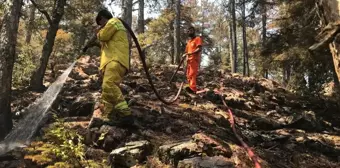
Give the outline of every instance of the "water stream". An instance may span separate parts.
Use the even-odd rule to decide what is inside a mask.
[[[48,89],[44,92],[42,96],[36,100],[33,104],[29,105],[24,111],[28,114],[24,118],[20,120],[16,127],[10,132],[0,144],[0,156],[18,147],[23,147],[27,144],[29,144],[32,138],[36,132],[47,112],[57,97],[61,90],[66,80],[73,68],[76,62],[75,61],[59,76],[55,82],[50,85]]]

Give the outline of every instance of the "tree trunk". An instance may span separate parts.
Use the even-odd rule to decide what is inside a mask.
[[[323,16],[324,22],[324,26],[325,26],[332,23],[339,22],[340,20],[340,13],[339,8],[338,8],[340,4],[340,0],[328,0],[326,1],[320,1],[318,5],[319,5],[320,9],[319,7],[320,14]],[[339,39],[340,34],[336,34],[338,35],[335,35],[334,41],[329,44],[329,48],[330,48],[332,54],[335,72],[336,72],[338,81],[334,83],[338,83],[340,79],[340,52],[339,54],[340,46],[340,37]]]
[[[85,27],[81,27],[80,30],[79,39],[78,44],[78,48],[82,48],[85,44],[86,40],[86,38],[88,35],[87,29]]]
[[[40,59],[40,64],[38,68],[33,74],[30,82],[30,86],[32,90],[41,90],[43,87],[44,89],[43,80],[50,56],[53,49],[54,44],[57,31],[58,31],[59,25],[64,13],[64,8],[66,4],[66,0],[57,0],[55,6],[49,27],[46,36],[42,51],[42,55]]]
[[[229,25],[229,48],[230,62],[231,72],[234,73],[235,73],[234,69],[235,69],[234,59],[233,55],[234,51],[232,50],[234,50],[233,37],[233,31],[232,22],[230,22]]]
[[[170,36],[169,38],[170,44],[169,44],[170,46],[170,50],[171,64],[175,64],[174,45],[174,19],[172,22],[171,20],[169,26],[170,30],[170,34],[169,32]],[[174,0],[168,0],[168,8],[171,10],[169,11],[173,11],[174,7]]]
[[[30,8],[29,21],[27,25],[27,32],[25,41],[28,45],[30,43],[31,39],[34,26],[35,14],[36,8],[33,4],[29,6],[31,7]]]
[[[174,46],[174,42],[173,33],[171,33],[170,32],[171,37],[170,38],[170,50],[171,64],[175,64],[175,59]],[[173,32],[174,28],[173,29],[173,24],[169,26],[171,26],[171,28],[170,28],[172,32]]]
[[[122,10],[123,12],[122,18],[131,28],[132,24],[132,14],[133,4],[133,0],[123,0]],[[131,49],[132,48],[132,44],[131,35],[128,33],[129,48]],[[129,50],[129,67],[131,67],[131,59],[130,61],[131,57],[131,50]]]
[[[236,20],[236,7],[235,0],[231,0],[231,6],[232,22],[233,42],[233,58],[234,56],[233,60],[234,64],[233,71],[235,74],[237,71],[237,59],[238,55],[237,42],[237,37]]]
[[[122,17],[125,22],[131,27],[132,23],[132,12],[133,4],[133,0],[124,0],[123,10],[123,14]]]
[[[177,64],[181,63],[180,62],[180,9],[181,1],[179,0],[174,1],[176,2],[175,7],[175,15],[176,13],[174,28],[174,56]]]
[[[139,30],[136,32],[140,33],[144,33],[144,0],[139,0],[139,4],[138,17],[138,28],[137,30]]]
[[[248,54],[247,42],[246,31],[246,16],[245,12],[246,8],[246,2],[247,1],[243,0],[242,9],[242,16],[243,24],[242,28],[243,44],[243,75],[245,76],[249,76],[249,71]]]
[[[0,140],[4,139],[4,138],[11,130],[13,125],[11,115],[11,94],[12,76],[13,68],[15,60],[17,39],[17,33],[18,31],[20,14],[23,2],[22,0],[13,0],[9,1],[5,1],[4,6],[9,8],[5,8],[4,15],[2,19],[2,25],[0,29],[0,131]]]
[[[266,4],[266,0],[262,0],[261,3],[261,7],[262,23],[262,48],[264,48],[266,44],[266,42],[267,36],[266,38],[267,31],[266,27],[267,25],[267,13]],[[266,62],[264,66],[263,64],[263,77],[268,79],[268,65],[266,65]]]

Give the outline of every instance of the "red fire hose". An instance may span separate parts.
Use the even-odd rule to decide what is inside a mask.
[[[231,110],[226,103],[223,97],[223,94],[220,92],[216,90],[214,90],[215,93],[219,95],[220,95],[223,104],[227,109],[227,113],[229,114],[230,118],[230,120],[229,120],[232,130],[236,137],[239,141],[243,147],[247,152],[248,155],[254,163],[255,168],[261,168],[261,166],[259,162],[259,160],[257,156],[248,145],[244,142],[242,138],[237,132],[235,126],[235,122],[233,114]]]

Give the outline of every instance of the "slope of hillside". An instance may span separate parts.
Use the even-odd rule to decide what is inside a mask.
[[[86,144],[85,160],[90,160],[98,163],[97,167],[105,167],[107,160],[117,167],[123,167],[135,165],[135,167],[200,167],[204,168],[213,167],[255,167],[253,163],[231,129],[229,121],[230,117],[222,103],[220,96],[212,91],[218,89],[234,114],[236,131],[256,154],[262,167],[276,167],[280,168],[297,167],[340,167],[340,110],[336,102],[314,97],[301,97],[286,90],[277,83],[273,81],[240,76],[213,69],[205,69],[201,71],[197,84],[208,91],[195,96],[191,96],[183,92],[175,103],[171,105],[165,105],[158,101],[151,89],[146,79],[142,69],[133,69],[125,78],[121,86],[136,119],[136,126],[129,129],[105,125],[89,129],[86,128],[92,114],[92,109],[94,102],[100,95],[100,83],[97,70],[98,60],[87,57],[83,57],[76,66],[51,110],[64,120],[63,124],[83,137],[82,143]],[[15,151],[0,159],[0,167],[10,167],[16,165],[42,167],[55,164],[59,159],[53,159],[41,161],[44,149],[32,151],[26,149],[20,152]],[[178,86],[185,78],[184,73],[180,71],[172,85],[168,82],[176,67],[162,66],[153,66],[150,71],[157,88],[164,97],[169,97],[174,95]],[[12,108],[17,111],[24,107],[23,102],[28,103],[34,99],[34,93],[28,92],[17,92]],[[37,141],[27,148],[39,149],[43,143],[36,143],[41,141],[47,143],[46,139],[38,137],[46,137],[46,128],[56,120],[50,119],[42,130],[38,134]],[[20,95],[30,95],[24,97]]]

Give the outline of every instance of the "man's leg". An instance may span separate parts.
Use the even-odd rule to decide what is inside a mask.
[[[117,62],[113,61],[106,65],[105,70],[104,77],[103,75],[102,92],[101,99],[99,107],[94,113],[98,113],[99,110],[101,113],[101,117],[104,121],[105,122],[112,123],[123,122],[125,121],[117,121],[126,119],[123,117],[131,116],[131,112],[126,101],[125,100],[121,91],[119,87],[120,82],[121,82],[126,70],[122,65]],[[90,127],[92,127],[90,122]]]
[[[190,89],[195,92],[197,91],[196,81],[198,69],[198,65],[194,63],[193,63],[191,67],[191,72],[190,77],[191,75],[190,85]]]
[[[104,105],[103,116],[108,118],[109,119],[117,115],[120,117],[128,116],[131,115],[131,112],[126,101],[125,100],[123,95],[119,87],[119,85],[121,82],[126,71],[126,70],[120,63],[113,61],[106,65],[105,72],[103,79],[102,90],[102,94],[101,101]]]
[[[197,91],[196,84],[196,79],[197,75],[198,67],[197,63],[195,61],[192,61],[188,62],[188,75],[187,75],[188,77],[189,87],[191,91],[191,92],[195,93]]]
[[[190,86],[190,82],[191,78],[189,74],[190,74],[190,65],[189,61],[187,61],[186,72],[187,82],[189,83],[184,87],[189,87]]]

